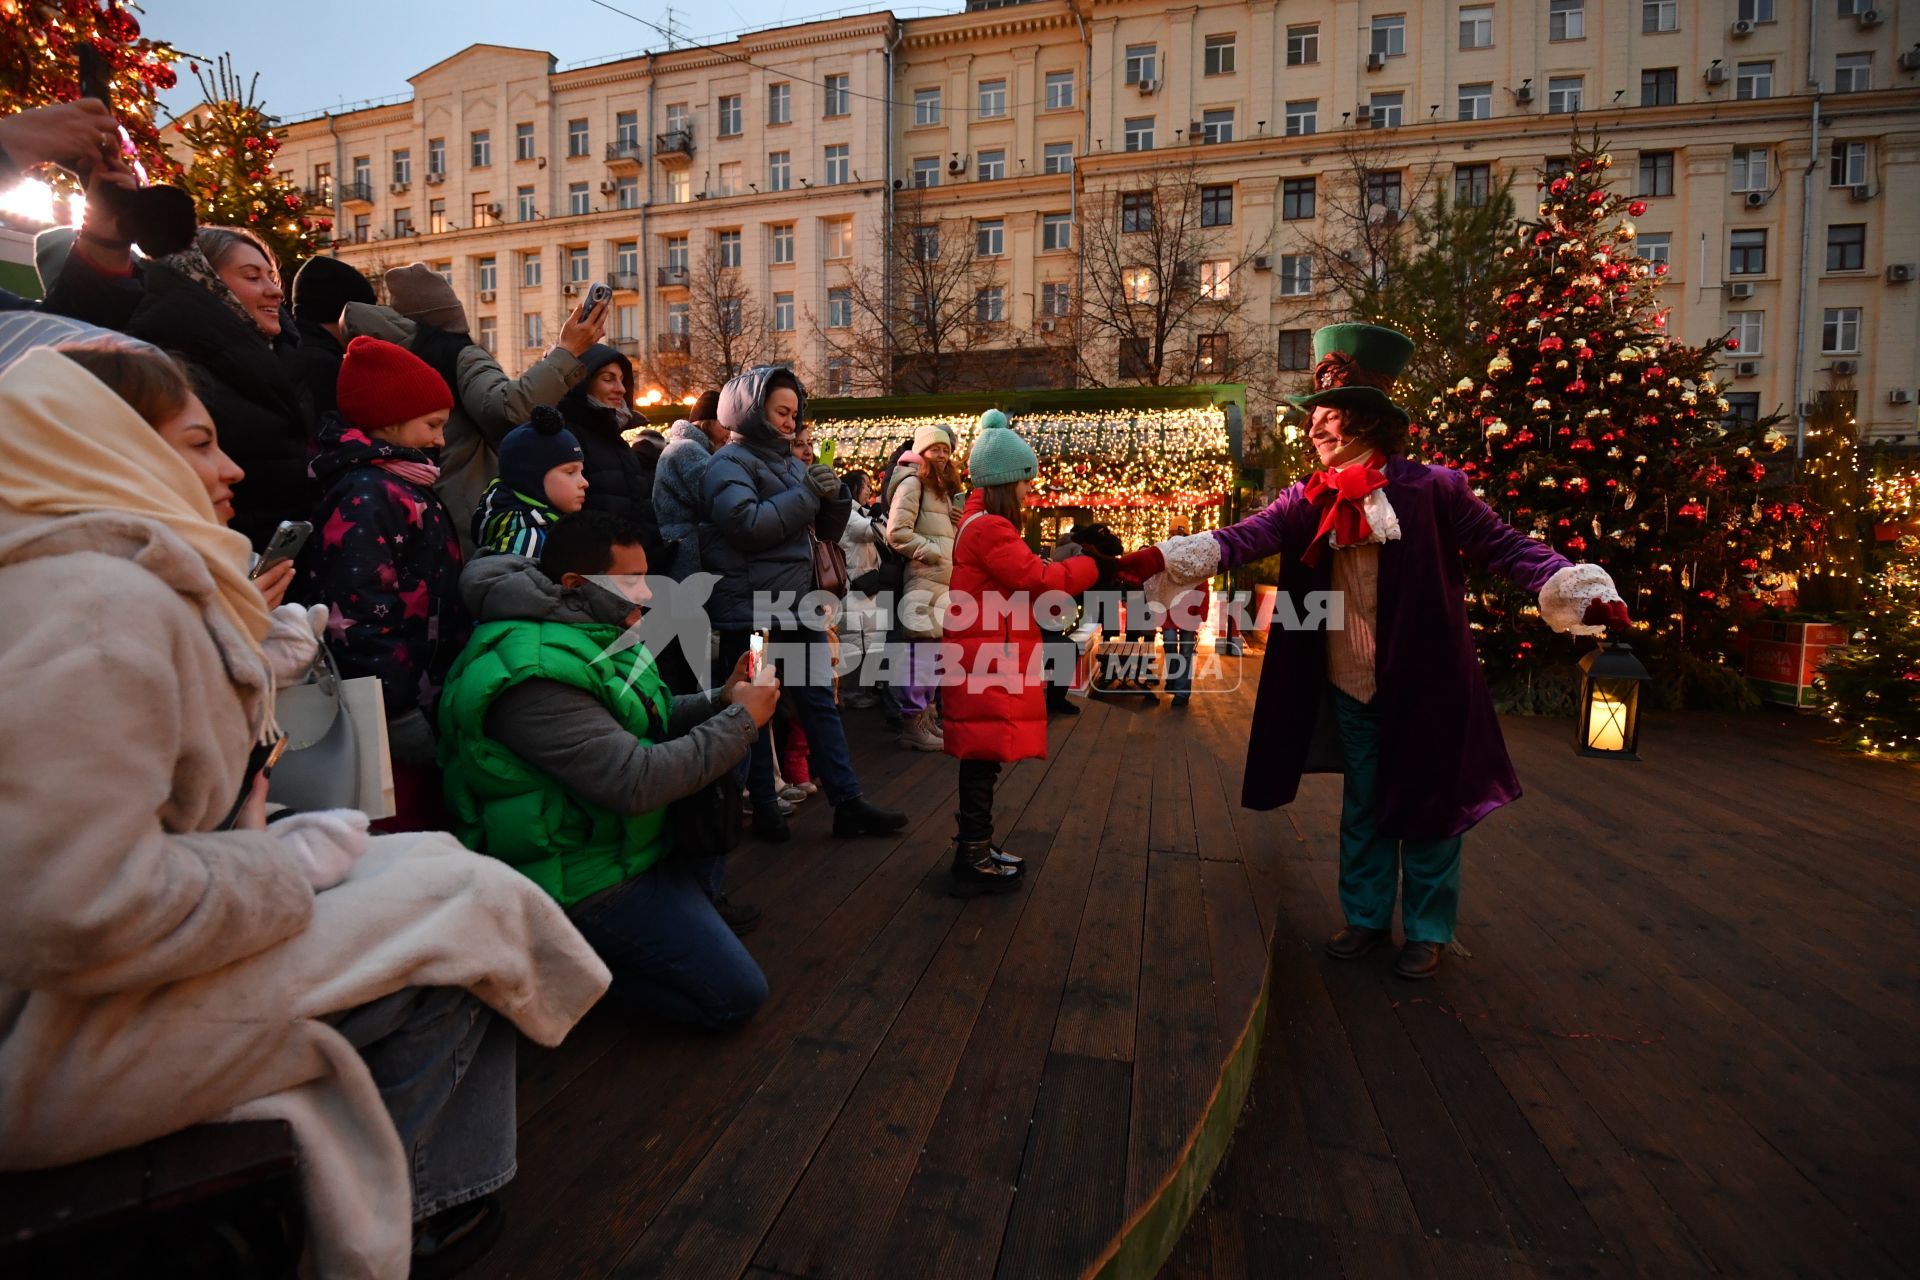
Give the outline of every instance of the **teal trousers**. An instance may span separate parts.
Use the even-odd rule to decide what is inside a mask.
[[[1363,703],[1336,689],[1333,695],[1345,766],[1340,835],[1339,899],[1347,923],[1377,929],[1390,928],[1398,888],[1405,940],[1447,943],[1453,939],[1459,895],[1461,839],[1458,835],[1441,840],[1402,840],[1378,834],[1375,827],[1379,750],[1379,719],[1371,703]]]

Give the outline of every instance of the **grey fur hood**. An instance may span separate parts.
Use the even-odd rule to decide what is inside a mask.
[[[634,606],[620,594],[594,584],[578,589],[564,588],[544,575],[535,561],[519,556],[497,554],[481,556],[467,565],[460,576],[460,590],[465,605],[476,623],[499,621],[534,621],[576,624],[623,625]]]
[[[790,449],[790,441],[766,424],[765,417],[766,402],[776,376],[790,380],[800,402],[795,424],[804,424],[807,398],[804,387],[790,371],[770,364],[752,368],[728,381],[721,391],[717,413],[719,421],[750,444],[762,448]]]

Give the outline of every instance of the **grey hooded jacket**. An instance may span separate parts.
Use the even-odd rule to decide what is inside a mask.
[[[659,810],[720,778],[745,758],[758,732],[745,708],[723,702],[717,689],[673,698],[670,708],[667,741],[648,747],[628,732],[591,692],[548,680],[531,678],[502,693],[487,710],[484,733],[530,766],[545,772],[583,800],[628,816]],[[463,599],[476,622],[519,620],[620,625],[633,607],[625,599],[604,588],[565,589],[548,579],[532,560],[506,555],[485,555],[469,564],[459,579]]]
[[[792,455],[790,441],[765,423],[765,407],[771,379],[782,370],[764,365],[737,376],[723,387],[718,408],[719,421],[742,438],[714,452],[703,477],[704,518],[699,530],[701,568],[719,577],[708,608],[715,628],[737,631],[767,624],[754,616],[754,598],[757,593],[803,595],[813,588],[812,537],[836,542],[847,524],[852,502],[843,484],[835,498],[821,500],[807,480],[807,466]],[[800,412],[804,418],[805,392],[800,392]]]
[[[676,581],[684,581],[702,568],[697,531],[701,522],[704,477],[714,448],[704,429],[684,419],[668,431],[668,443],[657,462],[654,480],[653,506],[661,537],[675,546],[674,560],[667,570]]]

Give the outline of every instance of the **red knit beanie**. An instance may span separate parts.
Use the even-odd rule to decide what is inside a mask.
[[[435,412],[453,409],[453,397],[444,380],[425,362],[399,345],[360,335],[349,343],[337,380],[337,408],[349,425],[365,431],[394,426]]]

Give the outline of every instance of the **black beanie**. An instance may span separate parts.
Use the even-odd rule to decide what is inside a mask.
[[[568,463],[585,461],[579,442],[566,427],[562,415],[554,408],[542,406],[534,409],[530,421],[509,432],[500,446],[498,457],[500,479],[511,490],[538,501],[545,502],[545,476],[548,471]]]
[[[296,318],[317,323],[337,323],[346,304],[352,302],[371,304],[377,302],[373,286],[357,269],[333,257],[317,256],[310,259],[298,269],[292,284],[292,309]]]

